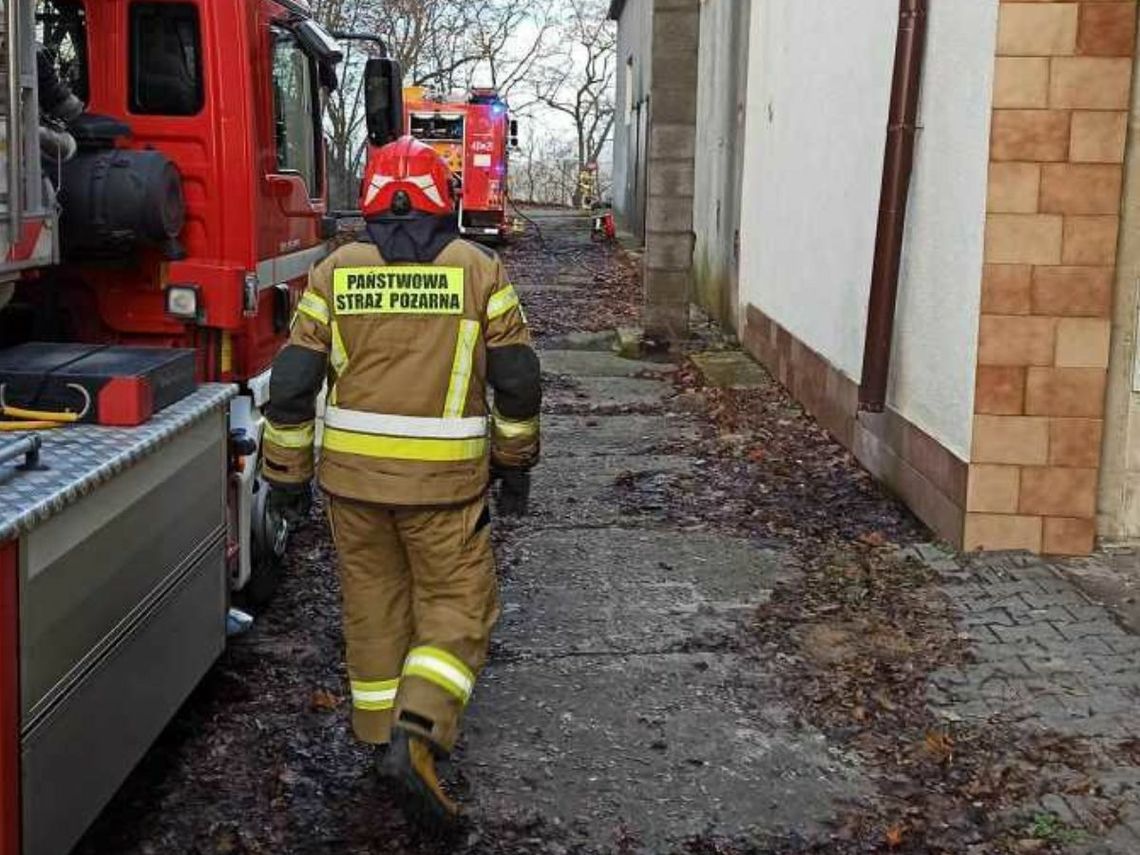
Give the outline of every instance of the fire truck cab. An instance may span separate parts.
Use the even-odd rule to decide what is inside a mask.
[[[433,94],[423,87],[407,87],[404,92],[406,131],[440,153],[460,182],[460,231],[465,235],[493,240],[504,239],[509,229],[507,206],[509,197],[508,172],[510,150],[518,145],[517,121],[511,118],[509,106],[494,88],[481,88],[445,95]]]
[[[0,431],[0,855],[54,855],[70,849],[219,653],[224,643],[229,590],[243,590],[256,600],[274,586],[288,526],[266,511],[258,452],[272,360],[284,341],[309,268],[326,255],[337,224],[328,212],[323,124],[327,94],[336,85],[341,39],[360,39],[369,58],[362,76],[369,141],[380,145],[399,134],[403,124],[399,68],[374,37],[328,33],[314,20],[304,0],[7,0],[0,32],[0,350],[34,341],[61,346],[148,346],[192,351],[198,390],[135,429],[75,425],[33,436]],[[82,108],[62,117],[49,109],[63,91]]]

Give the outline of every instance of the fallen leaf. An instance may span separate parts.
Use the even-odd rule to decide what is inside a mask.
[[[902,844],[904,836],[904,827],[900,824],[889,828],[886,833],[886,842],[889,847],[893,849],[900,847]]]
[[[954,741],[945,731],[928,731],[924,740],[926,749],[939,763],[944,764],[948,763],[952,760]]]
[[[342,703],[343,699],[324,689],[319,689],[313,692],[311,699],[311,706],[314,710],[329,711],[336,709]]]
[[[880,547],[885,545],[888,541],[887,537],[881,532],[877,531],[873,531],[862,534],[858,539],[866,545],[874,547]]]

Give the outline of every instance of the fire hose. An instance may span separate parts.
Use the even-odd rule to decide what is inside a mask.
[[[73,424],[84,418],[90,410],[92,404],[90,394],[80,384],[67,384],[67,388],[79,392],[85,402],[81,411],[77,413],[69,410],[61,411],[51,411],[32,409],[8,405],[5,400],[5,384],[0,384],[0,417],[8,421],[0,421],[0,433],[50,429],[62,427],[68,424]]]

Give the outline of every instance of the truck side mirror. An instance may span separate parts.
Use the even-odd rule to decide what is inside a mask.
[[[518,127],[518,121],[512,118],[509,125],[509,143],[512,148],[519,148]]]
[[[403,122],[402,70],[397,60],[389,58],[374,58],[367,61],[365,69],[365,99],[366,121],[370,143],[379,146],[388,143],[402,134]]]

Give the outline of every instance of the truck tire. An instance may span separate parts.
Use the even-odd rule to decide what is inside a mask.
[[[268,510],[267,505],[268,490],[260,478],[254,493],[252,515],[252,549],[250,578],[244,587],[235,594],[235,601],[240,605],[252,610],[263,608],[270,602],[278,589],[284,573],[285,558],[290,530],[287,523]]]

